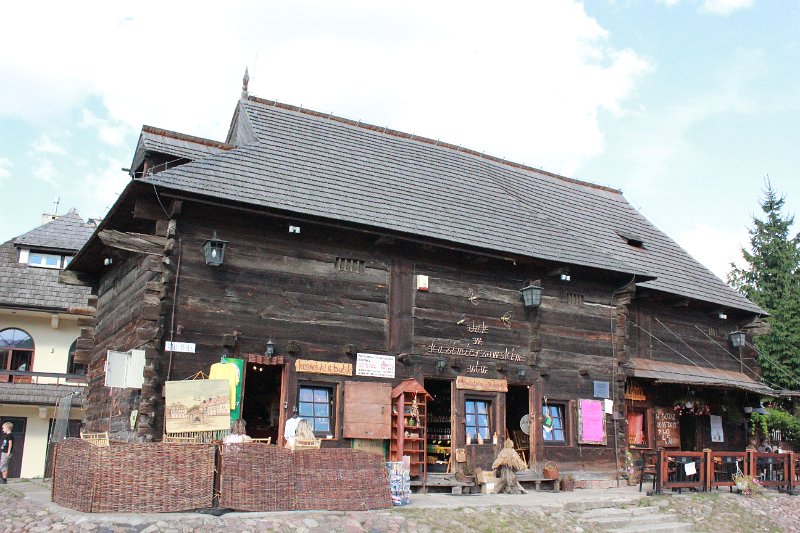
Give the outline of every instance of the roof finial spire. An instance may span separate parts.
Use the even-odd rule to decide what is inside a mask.
[[[246,67],[242,82],[242,86],[241,99],[243,100],[247,100],[248,96],[248,91],[249,75],[247,67]]]

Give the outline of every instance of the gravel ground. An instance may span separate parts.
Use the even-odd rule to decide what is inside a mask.
[[[477,497],[467,499],[417,496],[411,506],[382,511],[364,512],[319,512],[231,513],[218,517],[195,513],[180,513],[160,515],[115,514],[111,515],[86,514],[59,507],[49,501],[49,484],[43,480],[15,481],[0,487],[0,531],[73,531],[102,533],[204,532],[266,531],[304,533],[338,532],[345,533],[412,533],[467,532],[496,533],[525,531],[593,533],[599,530],[578,520],[579,515],[564,508],[567,495],[549,494],[533,495],[529,498]],[[676,520],[693,523],[697,531],[749,532],[753,531],[800,532],[800,496],[789,496],[771,492],[750,497],[723,492],[708,494],[686,494],[639,499],[639,493],[630,490],[626,506],[659,504],[664,512],[674,513]],[[573,500],[607,498],[618,502],[619,493],[597,490],[575,491]]]

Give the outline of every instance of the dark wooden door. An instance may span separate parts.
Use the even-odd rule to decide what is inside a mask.
[[[25,432],[27,419],[19,417],[0,417],[0,425],[9,422],[13,424],[13,428],[11,433],[14,437],[14,443],[12,449],[12,457],[9,466],[8,478],[20,478],[22,460],[24,448]]]

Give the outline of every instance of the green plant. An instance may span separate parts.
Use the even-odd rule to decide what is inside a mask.
[[[763,488],[758,479],[750,475],[746,475],[740,471],[733,475],[733,480],[737,488],[741,490],[742,494],[746,496],[761,492]]]
[[[783,410],[775,408],[768,408],[766,414],[753,413],[751,416],[752,428],[753,433],[759,432],[764,435],[769,435],[772,431],[777,430],[781,431],[782,435],[785,440],[793,440],[800,439],[800,417],[791,414]]]

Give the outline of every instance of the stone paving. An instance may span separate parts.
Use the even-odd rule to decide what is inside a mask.
[[[751,531],[800,532],[800,496],[789,496],[772,493],[747,498],[737,494],[687,494],[648,499],[634,487],[577,490],[571,493],[540,492],[523,495],[488,495],[454,496],[443,494],[413,495],[411,505],[390,510],[366,512],[322,512],[228,513],[220,517],[197,513],[138,514],[110,514],[82,513],[50,503],[50,483],[42,480],[11,480],[8,485],[0,486],[0,531],[70,531],[103,533],[212,532],[265,531],[303,533],[339,532],[344,533],[382,532],[401,533],[432,533],[456,531],[493,533],[527,531],[592,533],[604,530],[598,525],[581,520],[581,514],[594,506],[613,506],[625,508],[657,504],[667,513],[674,513],[676,519],[691,523],[696,531]]]

